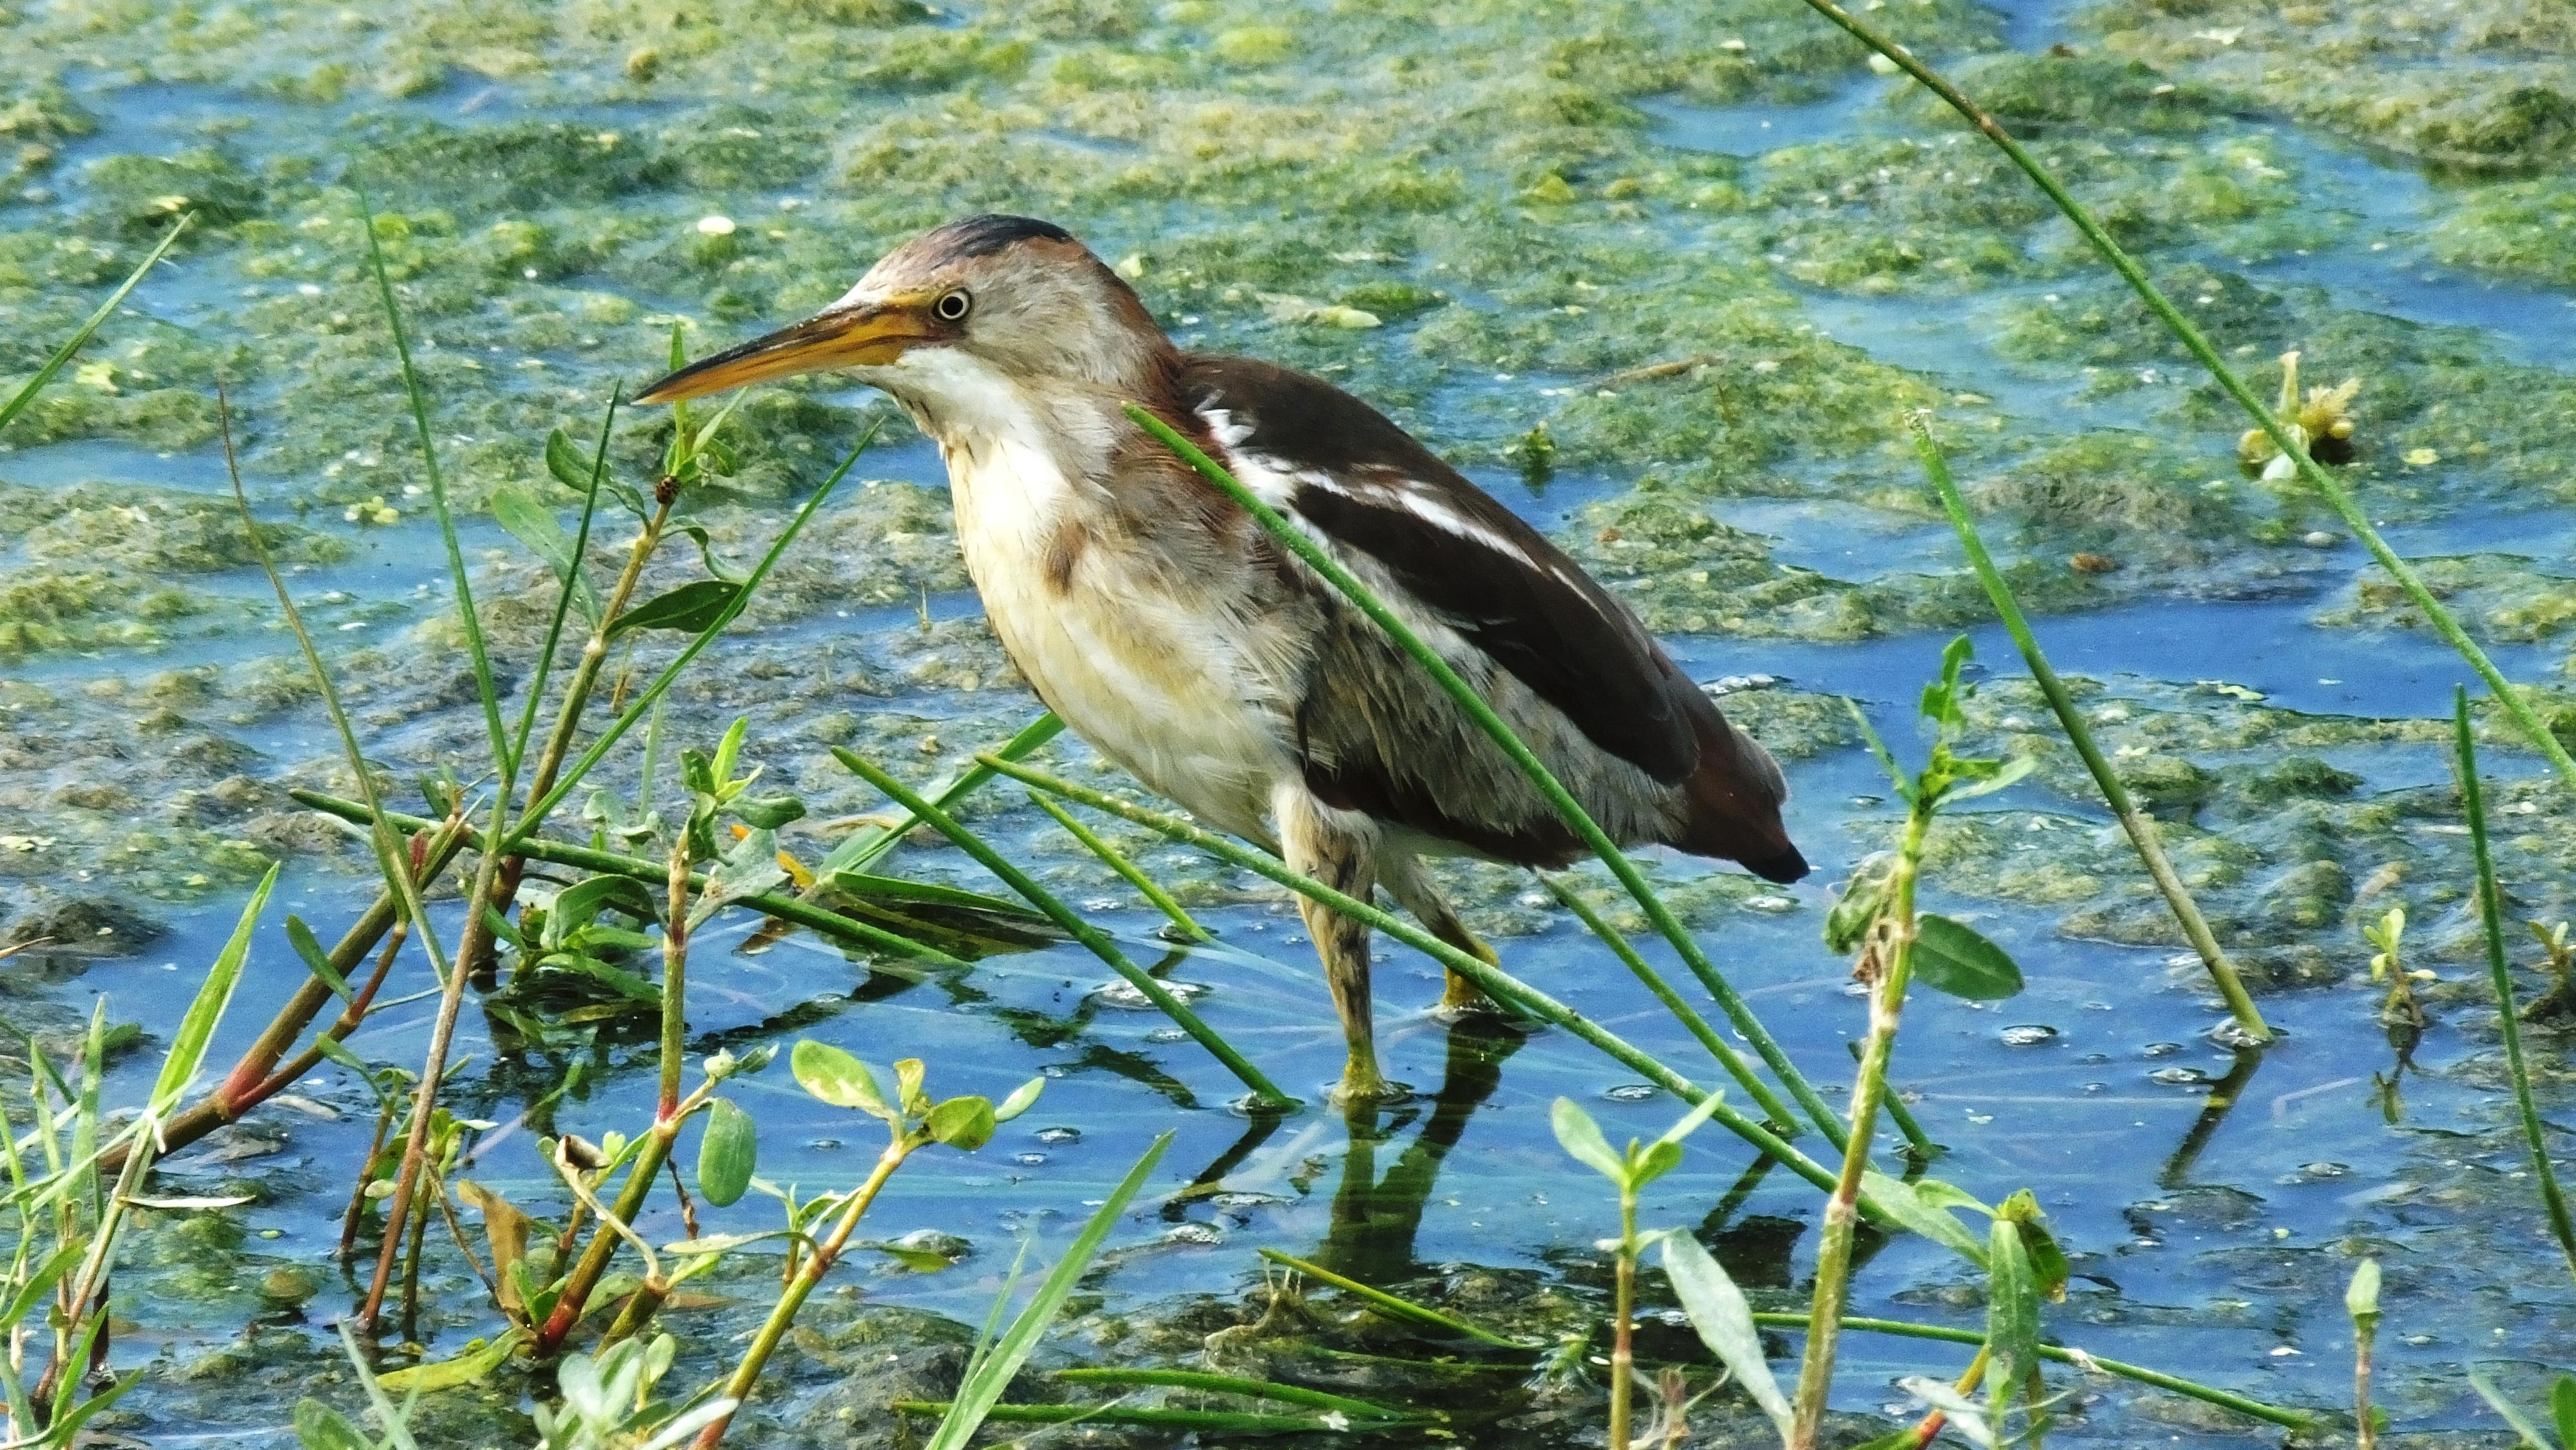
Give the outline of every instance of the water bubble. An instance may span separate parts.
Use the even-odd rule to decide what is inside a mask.
[[[1659,1093],[1660,1089],[1650,1084],[1624,1084],[1604,1090],[1602,1096],[1608,1100],[1618,1102],[1636,1102],[1651,1099]]]
[[[2092,1065],[2099,1065],[2111,1061],[2108,1054],[2096,1051],[2084,1054],[2080,1060],[2083,1064]]]
[[[2140,1049],[2140,1056],[2150,1059],[2165,1058],[2184,1051],[2182,1044],[2173,1042],[2151,1042]]]
[[[1090,994],[1091,999],[1103,1006],[1127,1010],[1153,1010],[1155,1005],[1144,993],[1128,982],[1121,980],[1099,986]],[[1172,996],[1186,1003],[1204,995],[1209,989],[1203,984],[1175,981],[1163,984]]]
[[[2261,1042],[2246,1028],[2234,1019],[2230,1018],[2213,1026],[2206,1035],[2216,1045],[2230,1049],[2260,1046]]]
[[[2054,1040],[2060,1035],[2059,1030],[2051,1026],[2040,1024],[2023,1024],[2002,1027],[1997,1034],[2005,1045],[2013,1047],[2027,1047],[2041,1045]]]
[[[842,1140],[830,1137],[820,1137],[808,1140],[805,1146],[810,1149],[818,1151],[833,1151],[843,1147]]]
[[[1223,1242],[1224,1234],[1222,1230],[1213,1225],[1195,1222],[1189,1222],[1174,1226],[1167,1235],[1168,1242],[1193,1245],[1212,1245]]]
[[[2332,1161],[2320,1161],[2301,1165],[2301,1172],[2312,1178],[2334,1178],[2348,1175],[2351,1171],[2349,1165]]]
[[[1029,1167],[1041,1166],[1049,1161],[1048,1155],[1041,1152],[1029,1151],[1014,1155],[1013,1161],[1019,1165]]]
[[[2114,1011],[2114,1004],[2108,1001],[2096,999],[2087,1001],[2081,1004],[2083,1010],[2090,1011]]]
[[[2211,1080],[2209,1075],[2200,1067],[2176,1065],[2151,1071],[2148,1075],[2150,1081],[2169,1086],[2206,1086]]]
[[[1148,1032],[1145,1037],[1146,1042],[1158,1044],[1168,1044],[1187,1040],[1189,1034],[1183,1029],[1176,1027],[1164,1027]]]
[[[1052,1146],[1063,1146],[1078,1143],[1082,1136],[1079,1129],[1067,1126],[1055,1126],[1038,1130],[1034,1135],[1037,1142]]]
[[[2082,1085],[2082,1091],[2089,1095],[2097,1095],[2107,1090],[2108,1084],[2101,1082],[2088,1082]]]

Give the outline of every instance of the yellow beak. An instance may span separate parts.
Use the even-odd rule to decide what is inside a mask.
[[[925,306],[910,298],[885,302],[838,307],[695,362],[651,384],[636,400],[645,404],[668,403],[775,379],[835,368],[886,364],[917,344],[943,335]]]

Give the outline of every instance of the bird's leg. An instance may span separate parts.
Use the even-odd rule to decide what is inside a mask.
[[[1429,879],[1418,859],[1407,855],[1398,863],[1380,863],[1390,892],[1437,939],[1492,966],[1500,966],[1499,957],[1468,928]],[[1494,1002],[1470,980],[1444,967],[1445,986],[1439,1009],[1443,1014],[1494,1010]]]
[[[1390,1085],[1379,1070],[1374,1043],[1368,926],[1302,896],[1298,906],[1322,964],[1346,1036],[1346,1068],[1333,1100],[1346,1105],[1371,1104],[1399,1099],[1404,1093]],[[1326,807],[1294,782],[1282,785],[1274,801],[1284,859],[1288,867],[1358,900],[1368,901],[1373,888],[1375,843],[1364,819]]]

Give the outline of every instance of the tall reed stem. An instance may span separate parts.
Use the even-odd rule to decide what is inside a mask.
[[[1636,1265],[1639,1248],[1636,1226],[1637,1188],[1633,1180],[1622,1180],[1619,1185],[1620,1236],[1615,1258],[1613,1344],[1610,1360],[1609,1450],[1630,1450],[1634,1370],[1634,1312]]]
[[[1970,563],[2050,707],[2114,813],[2157,888],[2227,1004],[2242,1035],[2258,1045],[2272,1041],[2272,1033],[2189,892],[2162,849],[2153,821],[2135,806],[2125,786],[2099,748],[2066,687],[2047,660],[2006,580],[1992,559],[1922,413],[1908,418],[1921,464],[1936,489]]]
[[[2296,426],[2284,420],[2231,369],[2200,329],[2155,286],[2143,268],[2033,155],[1972,99],[1897,42],[1831,0],[1803,0],[1806,4],[1924,85],[1998,147],[2050,199],[2177,340],[2293,463],[2444,639],[2474,669],[2529,742],[2570,785],[2576,785],[2576,761],[2414,570],[2388,545],[2345,485],[2311,457]]]
[[[1889,883],[1888,904],[1874,929],[1864,962],[1875,966],[1870,1003],[1870,1026],[1851,1101],[1851,1131],[1840,1173],[1826,1208],[1814,1277],[1809,1333],[1796,1392],[1788,1450],[1815,1450],[1828,1404],[1842,1316],[1847,1299],[1862,1182],[1885,1088],[1886,1075],[1909,982],[1916,931],[1915,898],[1923,846],[1938,798],[1933,790],[1916,790]]]
[[[717,1394],[738,1404],[746,1401],[760,1374],[806,1300],[843,1251],[851,1235],[881,1189],[917,1144],[898,1129],[865,1181],[843,1209],[830,1234],[812,1250],[788,1284],[742,1358]],[[713,1450],[729,1428],[733,1411],[703,1427],[693,1443],[694,1450]]]
[[[2576,1277],[2576,1226],[2549,1155],[2544,1125],[2538,1113],[2521,1039],[2519,1017],[2504,940],[2501,898],[2491,854],[2487,822],[2465,687],[2455,689],[2455,768],[2472,839],[2480,912],[2501,1034],[2520,1119],[2548,1223],[2572,1275]]]

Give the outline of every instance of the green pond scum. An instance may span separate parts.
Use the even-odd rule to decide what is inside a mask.
[[[1914,705],[1950,634],[1979,647],[1942,725],[1961,757],[2030,762],[1996,795],[1948,805],[1912,846],[1927,914],[2019,965],[2017,996],[1916,993],[1886,1076],[1888,1170],[2000,1202],[2028,1187],[2063,1298],[2038,1310],[2048,1344],[2074,1347],[2324,1418],[2292,1443],[2350,1438],[2352,1326],[2340,1298],[2361,1258],[2381,1265],[2373,1395],[2404,1444],[2505,1444],[2472,1368],[2544,1422],[2553,1375],[2576,1364],[2576,1299],[2542,1224],[2490,987],[2447,688],[2467,672],[2348,528],[2285,469],[2239,450],[2245,417],[1991,145],[1796,0],[42,0],[0,11],[0,396],[33,375],[175,221],[166,258],[0,437],[0,1099],[29,1160],[37,1122],[76,1100],[97,1003],[98,1135],[129,1131],[244,905],[284,865],[191,1101],[299,989],[375,889],[365,831],[288,792],[364,794],[433,820],[498,784],[443,542],[369,252],[379,252],[410,346],[506,722],[546,659],[603,407],[667,366],[832,302],[884,249],[978,211],[1045,216],[1084,237],[1184,344],[1310,369],[1376,404],[1529,518],[1628,603],[1785,765],[1806,853],[1825,869],[1795,888],[1665,854],[1639,862],[1649,884],[1835,1106],[1869,1005],[1820,932],[1886,876],[1907,804],[1870,751],[1924,755]],[[972,1389],[980,1326],[1011,1284],[1024,1302],[1103,1203],[1118,1204],[1006,1401],[1091,1418],[993,1423],[989,1442],[1600,1445],[1614,1306],[1633,1296],[1638,1427],[1680,1446],[1777,1443],[1679,1282],[1549,1135],[1552,1099],[1651,1143],[1685,1110],[1561,1027],[1429,1013],[1438,966],[1381,949],[1380,1034],[1406,1102],[1348,1117],[1322,1110],[1333,1029],[1290,891],[1097,811],[1076,813],[1216,937],[1180,940],[1163,911],[1005,779],[948,806],[1306,1107],[1285,1116],[832,754],[845,749],[927,793],[1011,738],[1041,707],[980,619],[934,452],[883,399],[827,375],[757,389],[728,418],[632,584],[635,600],[738,579],[871,428],[883,430],[715,641],[546,823],[575,847],[655,857],[686,819],[689,1062],[756,1129],[757,1182],[691,1124],[665,1145],[694,1197],[643,1199],[574,1357],[628,1305],[662,1304],[656,1391],[673,1402],[722,1380],[795,1271],[779,1238],[708,1256],[667,1245],[778,1230],[796,1205],[799,1263],[867,1173],[883,1129],[847,1082],[740,1064],[808,1037],[879,1064],[924,1059],[931,1086],[989,1117],[1024,1080],[1047,1085],[1012,1121],[919,1119],[920,1159],[888,1185],[768,1355],[732,1443],[913,1447]],[[1977,97],[2142,261],[2262,395],[2354,382],[2333,464],[2399,553],[2576,746],[2576,18],[2554,0],[1867,0],[1856,8]],[[529,1294],[563,1273],[596,1221],[539,1144],[615,1152],[651,1124],[668,864],[590,901],[581,870],[531,862],[491,979],[470,971],[430,1166],[436,1210],[362,1374],[332,1329],[365,1299],[438,985],[408,946],[348,1043],[176,1148],[131,1198],[99,1363],[143,1376],[89,1427],[118,1443],[330,1444],[300,1399],[369,1422],[370,1378],[545,1330]],[[2037,690],[1916,469],[1906,421],[1921,413],[2111,766],[2284,1041],[2239,1047],[2190,947]],[[1637,1204],[1711,1256],[1753,1311],[1800,1313],[1825,1235],[1823,1205],[1714,1125]],[[1726,1079],[1526,873],[1467,860],[1435,873],[1519,979],[1699,1085]],[[2491,702],[2473,701],[2490,841],[2522,1004],[2557,980],[2524,924],[2576,919],[2576,806]],[[2001,1335],[2022,1288],[1871,1203],[1850,1312]],[[1846,1330],[1823,1444],[2000,1403],[1962,1379],[1975,1349]],[[2286,1431],[2236,1409],[2051,1362],[2047,1433],[2099,1444],[2279,1445]],[[418,1444],[637,1444],[547,1437],[533,1411],[570,1403],[552,1365],[491,1353],[407,1412]],[[675,459],[670,410],[622,407],[582,578],[607,598]],[[964,969],[715,909],[731,892],[790,896],[971,961]],[[1555,880],[1706,1008],[1641,905],[1597,862]],[[610,641],[582,746],[689,643],[636,627]],[[2398,907],[2420,1027],[2384,1023],[2364,932]],[[2545,1126],[2576,1094],[2562,1011],[2527,1025],[2525,1065]],[[336,684],[364,760],[353,767],[260,568],[273,560]],[[1270,1401],[1071,1368],[1202,1373],[1361,1402]],[[1031,764],[1127,801],[1162,804],[1058,736]],[[1509,1341],[1509,1349],[1281,1268],[1272,1248]],[[452,943],[478,859],[425,873],[427,914]],[[1116,1197],[1157,1132],[1180,1134],[1131,1204]],[[548,687],[560,692],[591,622],[575,608]]]

